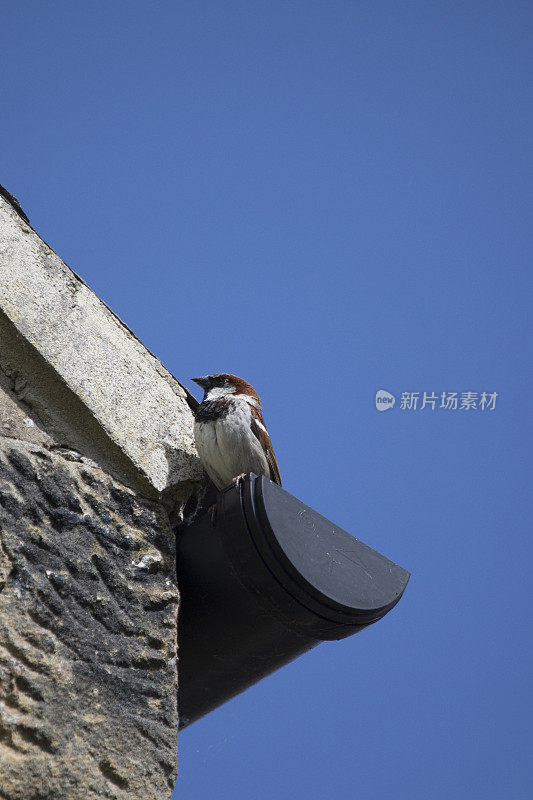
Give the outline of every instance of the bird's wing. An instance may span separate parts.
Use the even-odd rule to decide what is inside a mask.
[[[282,482],[278,466],[271,441],[268,434],[262,415],[261,411],[251,404],[250,408],[252,416],[251,429],[261,445],[267,459],[269,466],[271,480],[282,487]]]

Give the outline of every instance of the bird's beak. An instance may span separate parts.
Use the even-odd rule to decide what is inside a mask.
[[[206,377],[198,377],[194,378],[191,378],[192,381],[198,384],[201,388],[206,389],[206,388],[208,384],[208,378]]]

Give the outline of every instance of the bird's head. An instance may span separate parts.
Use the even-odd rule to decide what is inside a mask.
[[[242,394],[248,395],[258,400],[258,396],[253,387],[243,379],[231,374],[225,373],[217,373],[191,379],[201,387],[204,391],[204,400],[208,399],[210,400],[215,399],[229,395]]]

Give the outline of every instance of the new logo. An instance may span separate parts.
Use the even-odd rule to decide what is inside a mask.
[[[395,396],[385,390],[381,389],[376,392],[375,399],[375,403],[377,411],[385,411],[393,408],[396,400]]]

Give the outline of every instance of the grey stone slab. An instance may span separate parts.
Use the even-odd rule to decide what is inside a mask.
[[[183,482],[200,480],[204,474],[194,446],[192,412],[187,401],[187,392],[133,334],[35,232],[5,197],[0,196],[0,308],[6,317],[5,328],[9,322],[41,362],[40,373],[50,372],[45,382],[50,387],[55,380],[55,395],[64,387],[66,398],[77,399],[80,420],[74,427],[79,433],[87,422],[84,413],[100,428],[101,450],[105,453],[107,440],[120,451],[122,460],[129,463],[157,493]],[[31,393],[33,369],[24,375],[24,363],[17,362],[6,367],[10,377],[16,370],[19,388],[25,379]],[[0,340],[0,356],[9,362],[9,353]]]

